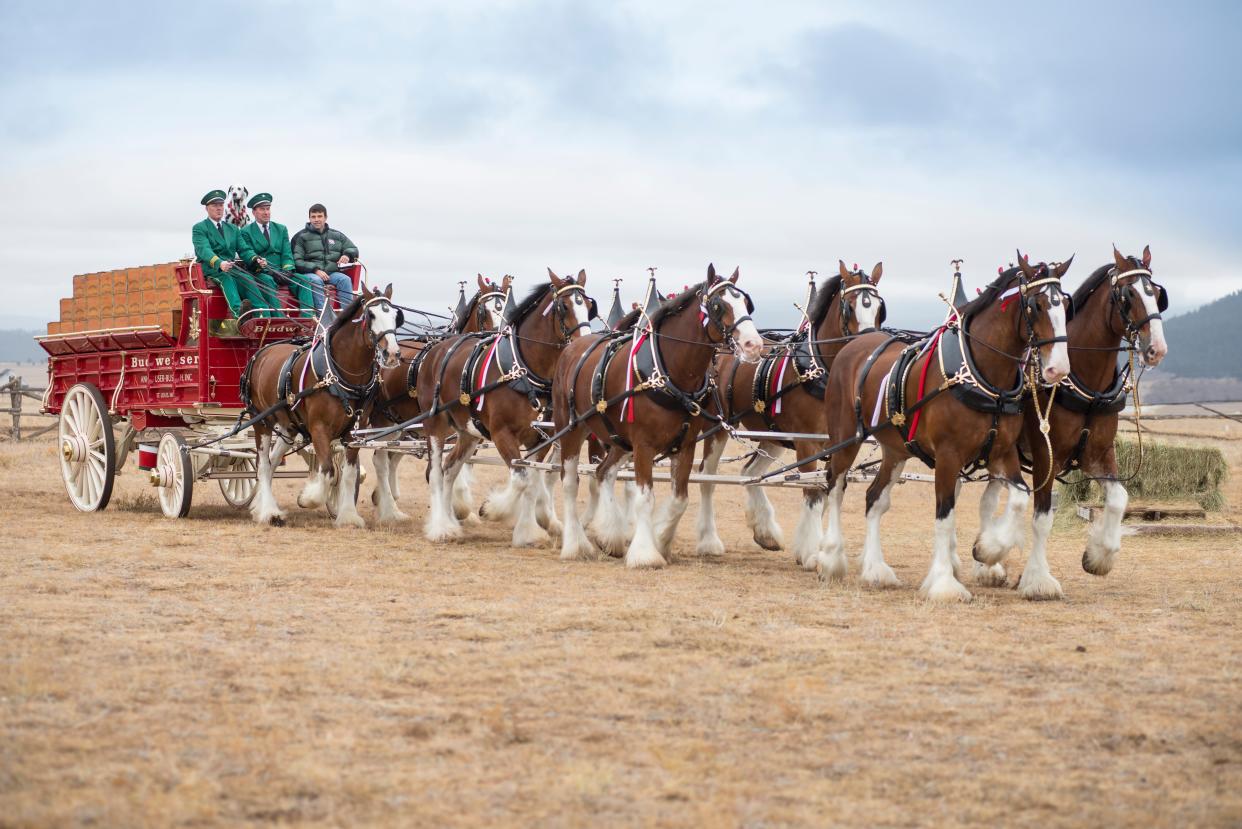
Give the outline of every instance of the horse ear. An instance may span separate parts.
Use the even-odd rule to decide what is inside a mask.
[[[871,282],[873,285],[878,283],[882,277],[883,269],[882,262],[878,262],[874,267],[871,276]]]
[[[718,279],[718,277],[714,267],[714,263],[709,263],[707,271],[707,278],[706,280],[708,285],[715,283]]]
[[[548,271],[549,278],[551,282],[559,287],[562,284],[563,280],[554,273],[549,266]]]
[[[735,267],[735,270],[729,278],[730,283],[736,283],[740,275],[740,265],[739,267]]]
[[[1033,278],[1035,274],[1029,263],[1029,258],[1023,255],[1020,250],[1016,251],[1017,255],[1018,266],[1027,279]]]
[[[1149,245],[1145,245],[1142,256],[1142,261],[1144,268],[1150,268],[1151,258],[1151,254]]]
[[[502,292],[507,291],[512,284],[513,280],[513,275],[505,274],[502,280],[501,287]]]
[[[850,276],[850,272],[847,268],[843,260],[839,260],[839,270],[841,278],[844,279],[848,278]]]
[[[586,281],[586,274],[585,269],[581,269],[577,277],[577,283],[581,286],[585,285]]]
[[[384,296],[389,299],[391,299],[393,290],[393,284],[389,283],[386,287],[384,291]]]
[[[1113,249],[1115,264],[1119,272],[1120,272],[1130,269],[1130,264],[1120,252],[1114,243]]]
[[[1072,254],[1068,259],[1058,265],[1054,270],[1055,276],[1059,278],[1063,277],[1070,267],[1076,254]]]
[[[484,278],[480,272],[477,276],[477,282],[480,293],[486,290],[486,282]]]

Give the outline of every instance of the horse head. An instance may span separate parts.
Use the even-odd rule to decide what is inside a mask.
[[[505,274],[500,285],[478,274],[478,290],[474,302],[476,323],[480,331],[496,331],[503,326],[506,301],[513,277]]]
[[[1127,338],[1132,340],[1137,336],[1142,359],[1145,365],[1151,367],[1158,365],[1167,353],[1167,345],[1163,332],[1162,312],[1167,309],[1167,293],[1164,287],[1154,282],[1150,268],[1151,262],[1150,246],[1145,246],[1142,257],[1123,256],[1114,245],[1115,270],[1111,276],[1113,303],[1124,324]]]
[[[839,260],[841,283],[840,295],[842,328],[843,335],[848,336],[877,330],[885,323],[886,313],[885,304],[876,287],[883,273],[882,262],[875,265],[870,276],[855,265],[853,270],[848,270],[843,260]]]
[[[576,277],[560,278],[548,267],[549,280],[552,287],[550,301],[543,315],[553,315],[559,324],[559,335],[566,343],[580,336],[585,331],[590,332],[590,320],[597,316],[595,300],[585,293],[586,271],[581,269]]]
[[[719,342],[730,344],[739,360],[750,363],[758,362],[764,345],[751,316],[754,310],[753,302],[748,294],[736,286],[741,269],[737,268],[729,278],[723,280],[716,272],[713,264],[709,264],[702,290],[702,307],[706,314],[705,325],[716,330],[719,335]]]
[[[384,369],[395,369],[400,363],[401,352],[397,340],[397,332],[404,323],[404,312],[391,303],[392,287],[391,283],[382,291],[373,291],[365,285],[361,290],[361,298],[360,315],[354,320],[365,327],[368,339],[374,349],[376,358]]]
[[[1017,290],[1021,297],[1022,316],[1026,321],[1028,347],[1036,350],[1042,367],[1041,378],[1045,384],[1054,385],[1070,373],[1070,365],[1067,343],[1067,313],[1072,306],[1069,295],[1062,292],[1061,277],[1068,271],[1074,257],[1059,263],[1031,265],[1027,257],[1018,251],[1018,266],[1022,277]]]

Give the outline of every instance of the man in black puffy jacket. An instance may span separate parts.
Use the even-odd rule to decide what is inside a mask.
[[[305,228],[296,234],[293,241],[293,252],[296,270],[310,284],[316,312],[322,311],[325,292],[324,283],[330,284],[335,288],[338,300],[343,307],[353,299],[351,278],[339,269],[358,259],[358,249],[345,234],[328,226],[326,207],[318,203],[309,207],[309,220]]]

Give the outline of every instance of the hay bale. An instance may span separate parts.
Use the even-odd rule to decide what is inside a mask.
[[[1142,466],[1135,478],[1123,482],[1131,497],[1155,501],[1186,500],[1196,502],[1206,510],[1221,510],[1225,503],[1220,488],[1228,473],[1228,466],[1219,448],[1203,446],[1180,446],[1144,440]],[[1062,504],[1102,500],[1102,494],[1097,483],[1083,479],[1082,472],[1075,471],[1066,476],[1067,483],[1061,484],[1059,497]],[[1134,440],[1117,438],[1115,444],[1119,475],[1124,480],[1139,466],[1138,444]]]

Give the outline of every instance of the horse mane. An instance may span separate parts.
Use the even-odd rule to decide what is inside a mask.
[[[1106,264],[1093,272],[1076,288],[1072,295],[1072,301],[1075,309],[1082,308],[1087,301],[1104,280],[1108,278],[1115,264]]]
[[[696,298],[700,290],[704,288],[706,282],[700,282],[687,288],[680,294],[674,296],[661,303],[657,310],[650,315],[651,322],[653,327],[663,320],[680,312],[686,308],[690,302]]]
[[[451,333],[456,334],[461,334],[469,321],[473,316],[482,291],[476,290],[476,294],[467,302],[466,312],[461,319],[454,320],[454,322]]]
[[[522,300],[517,306],[512,318],[509,320],[510,324],[515,324],[533,311],[553,288],[552,282],[544,282],[535,286]]]
[[[816,289],[815,296],[807,309],[807,316],[816,329],[822,322],[834,298],[840,293],[842,278],[839,273],[830,278],[821,286]]]
[[[641,308],[634,308],[618,320],[616,326],[611,330],[618,331],[626,331],[632,329],[637,323],[641,315]]]
[[[354,297],[349,304],[336,313],[335,317],[328,330],[328,339],[347,323],[353,320],[363,303],[363,297],[360,290]],[[328,298],[324,301],[330,301]]]
[[[1013,267],[1002,272],[995,280],[982,290],[979,296],[969,302],[959,310],[963,320],[968,319],[996,301],[999,296],[1021,272],[1019,268]]]

